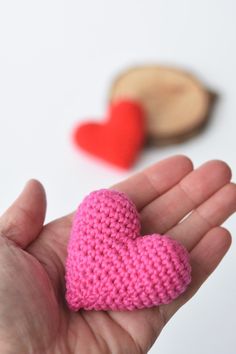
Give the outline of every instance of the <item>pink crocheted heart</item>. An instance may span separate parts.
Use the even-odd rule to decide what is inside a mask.
[[[68,256],[66,264],[66,298],[70,309],[75,310],[82,308],[88,310],[129,310],[145,308],[168,303],[185,291],[191,280],[191,269],[187,250],[176,241],[167,236],[155,234],[140,237],[140,222],[138,213],[133,203],[122,193],[111,190],[101,190],[93,192],[87,196],[79,207],[75,216],[68,248]]]

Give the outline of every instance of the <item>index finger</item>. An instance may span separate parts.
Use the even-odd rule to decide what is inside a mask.
[[[193,165],[191,160],[187,157],[183,155],[176,155],[160,161],[123,181],[111,187],[111,189],[125,193],[134,203],[139,211],[140,211],[148,204],[177,184],[189,173],[193,170]],[[63,221],[66,219],[70,224],[73,218],[74,212],[60,219]]]
[[[139,211],[159,196],[166,192],[175,185],[185,176],[193,170],[193,165],[191,161],[188,157],[181,155],[176,155],[161,161],[147,168],[133,176],[113,186],[112,189],[125,193],[134,202],[136,206]]]

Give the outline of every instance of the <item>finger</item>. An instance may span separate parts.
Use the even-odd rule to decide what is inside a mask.
[[[207,199],[219,189],[231,180],[231,170],[223,161],[211,161],[204,164],[194,171],[190,173],[175,186],[167,192],[147,205],[142,211],[142,223],[144,226],[145,233],[151,233],[156,232],[163,233],[172,227],[191,211]]]
[[[201,205],[179,224],[167,232],[173,237],[183,244],[189,250],[193,249],[203,236],[212,228],[220,225],[232,214],[236,211],[236,184],[229,183],[214,194],[214,195]]]
[[[230,247],[231,243],[231,236],[229,232],[225,229],[221,227],[215,227],[210,230],[202,239],[192,251],[190,256],[192,267],[192,281],[187,291],[181,296],[173,302],[171,304],[162,306],[161,312],[163,313],[166,321],[167,322],[177,310],[187,302],[198,290],[210,275],[216,268]]]
[[[167,159],[161,161],[157,163],[137,174],[118,184],[112,187],[114,189],[123,192],[128,195],[131,199],[136,205],[139,210],[156,198],[164,193],[169,189],[179,182],[185,175],[192,171],[193,167],[191,160],[184,156],[174,156]]]
[[[38,235],[43,226],[46,210],[46,198],[44,189],[42,185],[38,181],[34,180],[30,180],[26,185],[24,189],[20,195],[16,200],[7,210],[0,218],[0,235],[9,239],[14,242],[18,245],[23,248],[27,247]]]
[[[134,202],[136,206],[139,211],[146,205],[176,184],[186,175],[193,170],[193,166],[191,160],[187,157],[182,155],[178,155],[166,159],[159,162],[153,165],[131,177],[111,187],[113,189],[124,193]],[[74,212],[67,215],[67,219],[71,222],[73,219]]]

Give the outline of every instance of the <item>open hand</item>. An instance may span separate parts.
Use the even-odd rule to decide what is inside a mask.
[[[67,244],[72,222],[73,214],[61,218],[43,226],[46,207],[46,201],[44,189],[39,182],[33,180],[29,182],[20,196],[0,219],[0,353],[36,354],[125,353],[129,354],[146,353],[160,333],[164,326],[178,309],[193,296],[202,284],[217,266],[229,248],[231,241],[230,233],[220,226],[236,209],[236,184],[230,183],[231,173],[229,168],[224,162],[211,161],[194,170],[190,160],[182,156],[175,156],[158,163],[113,187],[114,189],[125,192],[134,202],[140,212],[143,229],[143,233],[166,233],[186,246],[190,253],[192,269],[192,282],[186,292],[170,304],[143,310],[117,312],[113,311],[88,311],[70,312],[65,302],[65,292],[64,271]]]

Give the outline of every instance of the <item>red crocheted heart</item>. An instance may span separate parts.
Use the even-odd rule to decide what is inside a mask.
[[[74,138],[76,144],[88,152],[109,162],[123,168],[128,168],[133,164],[137,157],[139,152],[143,145],[145,136],[144,129],[144,114],[142,108],[137,102],[129,101],[119,101],[110,106],[107,121],[101,124],[93,122],[80,125],[75,131]]]
[[[138,213],[133,203],[122,193],[110,190],[101,190],[92,193],[84,199],[75,216],[68,248],[68,255],[66,263],[66,298],[69,306],[73,311],[82,308],[89,310],[128,310],[139,309],[169,303],[185,291],[191,279],[191,269],[187,250],[171,237],[156,234],[140,237],[140,222]]]

